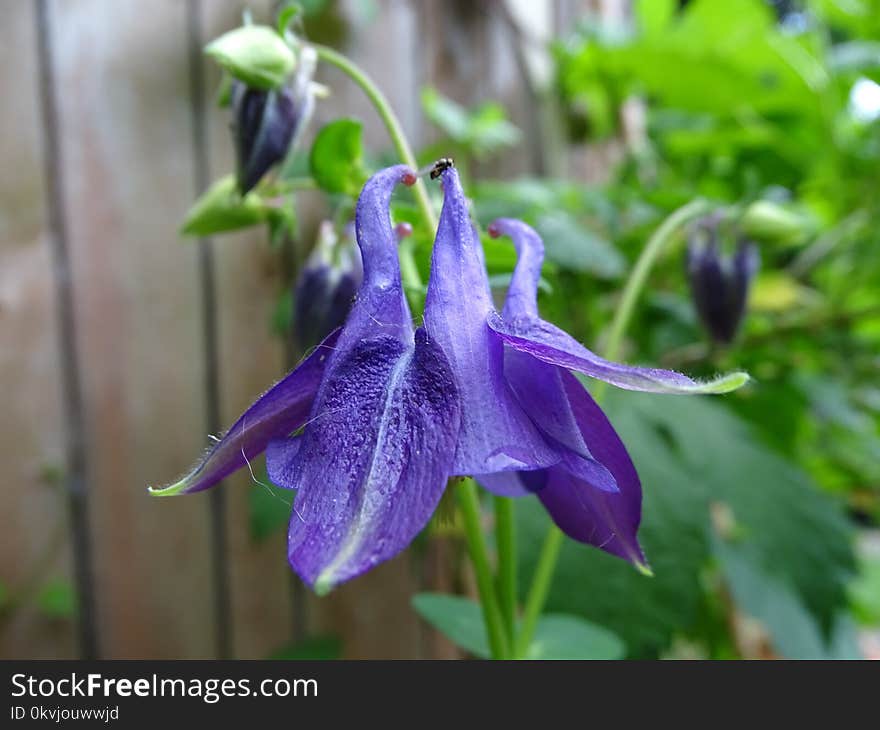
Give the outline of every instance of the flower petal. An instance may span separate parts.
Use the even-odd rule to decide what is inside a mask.
[[[426,329],[448,357],[458,382],[462,405],[462,425],[452,473],[462,475],[535,468],[558,462],[560,457],[544,440],[517,403],[503,377],[503,344],[486,327],[486,318],[493,309],[490,289],[479,238],[472,224],[456,169],[450,168],[442,173],[444,200],[434,247],[424,315]]]
[[[554,444],[558,444],[563,457],[558,466],[601,489],[612,492],[618,491],[614,477],[602,464],[595,460],[585,442],[563,384],[564,370],[542,362],[524,353],[509,349],[505,352],[505,377],[523,409],[543,434]]]
[[[380,170],[367,181],[357,202],[355,221],[356,235],[363,265],[363,280],[339,341],[339,349],[344,351],[362,339],[374,336],[392,336],[411,345],[413,332],[411,316],[402,285],[397,249],[397,238],[391,223],[389,208],[393,190],[400,183],[410,184],[415,178],[414,173],[404,164]]]
[[[749,381],[749,375],[744,372],[735,372],[706,381],[699,382],[674,371],[625,365],[606,360],[587,349],[564,331],[545,321],[529,319],[507,321],[494,312],[488,319],[489,326],[505,344],[517,350],[527,353],[540,360],[566,369],[576,371],[604,381],[623,389],[657,393],[682,394],[720,394],[735,390]]]
[[[596,488],[587,482],[576,478],[569,472],[558,466],[546,470],[546,486],[537,493],[539,498],[559,528],[571,538],[594,546],[630,561],[644,572],[650,572],[637,539],[637,531],[640,523],[642,494],[639,478],[625,447],[605,415],[579,381],[569,373],[562,373],[563,386],[587,446],[596,459],[609,469],[615,479],[619,492],[613,493]]]
[[[296,459],[280,468],[270,462],[269,467],[283,485],[298,490],[290,525],[288,551],[291,567],[320,594],[368,570],[402,551],[428,522],[445,489],[458,432],[460,413],[455,381],[442,350],[419,329],[414,350],[390,336],[376,337],[354,345],[336,365],[325,381],[312,421],[304,432]]]
[[[154,496],[170,496],[208,489],[264,451],[271,440],[295,431],[306,422],[330,356],[339,337],[339,330],[332,333],[289,374],[260,397],[210,450],[193,470],[177,482],[162,488],[148,488]]]
[[[561,329],[540,319],[537,308],[537,290],[544,249],[541,239],[529,225],[515,219],[501,218],[490,224],[489,231],[492,236],[509,235],[517,251],[518,260],[502,315],[492,312],[488,317],[488,324],[504,343],[547,363],[586,374],[625,389],[662,393],[724,393],[742,386],[749,379],[747,373],[737,372],[706,382],[699,383],[684,375],[667,370],[629,366],[605,360],[587,349]]]

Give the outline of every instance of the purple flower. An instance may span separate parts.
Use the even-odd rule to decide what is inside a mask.
[[[644,558],[635,536],[640,518],[641,491],[637,474],[621,442],[607,419],[571,371],[579,372],[626,389],[663,393],[723,393],[740,386],[748,377],[741,373],[703,383],[670,371],[624,365],[601,359],[560,329],[539,318],[536,298],[544,247],[534,230],[517,220],[497,220],[491,231],[512,236],[519,258],[502,314],[494,310],[478,234],[472,224],[456,170],[449,168],[442,173],[445,200],[435,243],[425,311],[425,325],[430,337],[444,349],[455,373],[461,397],[461,426],[453,468],[455,474],[471,474],[492,491],[510,497],[536,492],[553,518],[566,534],[644,566]]]
[[[240,193],[244,195],[255,187],[269,169],[283,160],[310,118],[314,105],[314,95],[312,85],[314,61],[308,54],[302,54],[299,66],[291,84],[267,91],[249,87],[239,80],[232,81],[231,104],[233,115],[233,132],[237,162],[237,180]]]
[[[379,172],[366,183],[356,208],[356,233],[363,260],[363,281],[344,327],[331,334],[303,363],[253,405],[193,471],[177,483],[154,493],[170,495],[206,489],[265,449],[271,481],[297,491],[289,530],[288,555],[292,568],[320,594],[401,552],[427,523],[442,496],[451,469],[460,420],[458,390],[445,354],[423,329],[413,330],[412,319],[402,288],[395,235],[389,216],[390,196],[398,182],[414,183],[414,173],[402,165]]]
[[[160,496],[194,492],[209,488],[265,450],[270,480],[297,492],[288,535],[288,558],[293,569],[320,594],[400,553],[428,523],[451,475],[475,475],[490,491],[510,495],[537,494],[555,521],[568,535],[645,566],[636,536],[640,515],[641,491],[637,475],[625,449],[607,419],[571,371],[578,371],[630,389],[658,392],[725,392],[744,381],[743,374],[702,384],[673,372],[627,366],[603,360],[539,317],[535,298],[544,249],[536,234],[523,223],[506,219],[495,222],[493,233],[510,235],[520,255],[502,314],[494,311],[482,251],[455,169],[442,172],[445,198],[434,247],[423,328],[415,330],[402,286],[395,234],[388,211],[394,186],[416,181],[413,171],[401,165],[378,172],[365,185],[356,208],[356,236],[363,263],[363,280],[344,326],[335,330],[294,370],[253,404],[187,476],[167,487],[150,491]]]
[[[756,245],[741,238],[732,257],[721,255],[717,219],[709,216],[697,225],[688,243],[687,268],[692,294],[697,312],[705,328],[713,340],[726,345],[733,341],[745,312],[750,284],[760,265],[760,257]]]

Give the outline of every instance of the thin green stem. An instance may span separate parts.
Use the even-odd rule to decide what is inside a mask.
[[[469,553],[476,577],[479,595],[491,651],[493,659],[501,659],[509,657],[509,644],[504,628],[504,621],[493,585],[493,579],[480,518],[480,505],[474,481],[466,477],[457,486],[457,496],[462,514]]]
[[[625,332],[631,319],[639,296],[646,283],[648,275],[656,262],[666,249],[682,226],[695,218],[708,212],[710,208],[709,203],[702,199],[696,199],[678,209],[668,216],[649,239],[641,253],[626,283],[613,319],[605,347],[604,356],[608,359],[614,359],[618,356]]]
[[[497,592],[509,642],[512,645],[515,638],[516,626],[517,567],[516,562],[516,540],[514,506],[513,499],[496,495],[493,499],[495,512],[495,530],[498,561]]]
[[[355,82],[364,92],[378,113],[402,162],[416,171],[417,165],[415,155],[389,102],[370,77],[348,58],[331,48],[318,44],[312,44],[319,58],[339,69]],[[399,253],[404,286],[409,291],[420,291],[423,287],[420,274],[414,260],[412,246],[402,246]],[[419,177],[413,187],[414,195],[424,221],[431,233],[437,228],[437,218],[428,196],[428,192],[423,180]]]
[[[543,610],[555,570],[564,537],[564,533],[553,524],[548,532],[543,543],[524,609],[522,622],[519,634],[516,641],[514,657],[523,658],[526,654],[531,643],[538,620]]]
[[[670,214],[649,239],[641,253],[624,287],[621,298],[613,319],[603,355],[612,360],[618,356],[624,335],[634,312],[638,298],[647,281],[648,276],[655,263],[665,251],[683,225],[708,211],[710,206],[706,200],[695,199]],[[525,605],[522,624],[515,648],[517,657],[523,656],[528,649],[547,598],[565,535],[553,524],[549,529],[542,547]],[[604,394],[604,383],[598,381],[592,395],[599,402]]]

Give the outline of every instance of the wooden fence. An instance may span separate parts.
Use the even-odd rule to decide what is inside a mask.
[[[231,477],[217,494],[161,501],[147,497],[145,486],[181,473],[206,444],[206,434],[225,426],[284,369],[283,347],[266,326],[272,299],[284,282],[261,231],[198,243],[180,241],[177,230],[186,210],[210,180],[233,169],[227,115],[212,103],[219,74],[200,52],[205,42],[238,24],[243,3],[224,0],[6,0],[0,30],[0,73],[4,98],[0,122],[0,378],[3,396],[0,451],[5,474],[0,485],[0,657],[204,658],[223,655],[259,659],[308,630],[336,633],[351,657],[451,656],[455,653],[420,625],[408,604],[418,586],[442,581],[443,545],[418,558],[410,552],[319,601],[295,589],[286,565],[283,533],[258,545],[248,535],[247,474]],[[547,1],[512,5],[529,16],[529,39],[510,30],[508,4],[472,0],[339,2],[346,29],[340,46],[380,82],[417,145],[433,137],[420,113],[419,90],[428,83],[465,105],[489,98],[502,100],[521,129],[533,131],[532,104],[520,75],[524,55],[543,31],[564,30],[582,9],[609,3]],[[383,129],[358,89],[333,71],[321,70],[321,79],[333,88],[332,98],[320,104],[314,126],[341,114],[363,117],[371,149],[389,147]],[[53,616],[39,600],[48,580],[68,582],[78,588],[78,621]],[[527,144],[500,162],[496,175],[538,170],[542,162]],[[269,20],[272,2],[252,0],[255,19]]]

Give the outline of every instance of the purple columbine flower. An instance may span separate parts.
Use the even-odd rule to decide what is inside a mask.
[[[232,127],[237,161],[237,180],[240,193],[244,195],[256,186],[269,169],[283,160],[310,118],[314,107],[314,94],[312,82],[315,61],[308,52],[300,54],[299,65],[291,83],[277,89],[263,90],[251,88],[239,80],[232,81],[231,104],[233,115]]]
[[[609,421],[571,372],[580,372],[625,389],[664,393],[723,393],[740,386],[748,378],[742,372],[701,384],[676,372],[624,365],[601,359],[559,328],[540,319],[535,301],[544,247],[534,230],[519,221],[501,219],[492,228],[495,234],[510,234],[520,256],[502,314],[494,310],[479,237],[472,223],[455,168],[443,171],[444,205],[435,242],[425,310],[425,325],[429,336],[442,346],[453,367],[460,390],[462,417],[453,473],[474,475],[488,489],[508,497],[537,492],[552,518],[572,538],[598,546],[644,567],[644,557],[635,537],[640,518],[641,488],[633,465]]]
[[[744,239],[739,239],[735,253],[731,256],[721,255],[718,227],[720,220],[716,217],[709,217],[697,223],[688,243],[687,258],[687,270],[693,298],[698,315],[710,337],[716,342],[729,345],[734,339],[744,316],[750,285],[760,266],[760,256],[756,245]]]
[[[450,475],[475,475],[489,489],[506,495],[537,493],[555,521],[568,535],[645,565],[635,534],[639,523],[641,492],[635,469],[605,416],[570,371],[579,371],[629,389],[663,392],[724,392],[745,381],[744,374],[700,384],[678,373],[620,365],[603,360],[538,316],[535,296],[544,248],[533,231],[517,221],[498,220],[493,231],[511,234],[520,256],[503,313],[494,311],[482,252],[455,169],[442,172],[445,198],[434,247],[423,328],[414,331],[403,288],[389,208],[392,191],[399,182],[414,183],[416,174],[402,165],[378,172],[365,185],[356,208],[356,235],[363,262],[363,280],[345,325],[332,333],[293,371],[254,403],[187,477],[170,486],[150,491],[160,496],[194,492],[209,488],[265,450],[270,480],[297,492],[287,540],[291,567],[320,594],[400,553],[424,527],[438,504]]]
[[[396,241],[389,214],[390,197],[397,183],[413,184],[416,174],[402,165],[379,171],[365,185],[356,208],[356,233],[363,260],[363,281],[344,327],[331,334],[295,370],[252,405],[191,473],[172,486],[153,491],[161,496],[206,490],[265,449],[269,476],[277,485],[297,490],[287,543],[290,566],[320,594],[400,553],[426,525],[441,498],[451,469],[460,420],[458,391],[448,359],[422,328],[415,331],[401,282]]]

